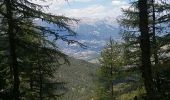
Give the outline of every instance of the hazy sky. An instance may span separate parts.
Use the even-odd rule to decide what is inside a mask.
[[[39,4],[48,5],[49,5],[49,9],[45,11],[58,15],[64,15],[69,17],[80,18],[78,19],[85,18],[96,19],[92,21],[100,20],[105,18],[109,18],[116,19],[121,13],[121,8],[127,8],[128,6],[128,0],[68,0],[68,3],[67,0],[46,0],[46,2],[40,2],[43,0],[31,0]]]

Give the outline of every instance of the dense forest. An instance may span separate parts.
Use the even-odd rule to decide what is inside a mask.
[[[72,24],[79,23],[79,19],[47,13],[44,9],[48,9],[48,5],[43,5],[32,2],[32,0],[0,0],[0,100],[169,100],[170,98],[170,29],[170,0],[131,0],[129,8],[122,8],[123,15],[117,19],[120,29],[121,40],[114,40],[112,36],[107,41],[107,43],[100,53],[99,62],[98,64],[94,64],[88,63],[82,60],[77,60],[62,52],[56,42],[61,41],[69,45],[71,44],[75,44],[82,48],[87,49],[89,47],[71,37],[76,37],[78,33],[72,28]],[[54,25],[53,29],[36,23],[37,20],[43,22]],[[69,4],[69,0],[64,1]],[[68,84],[67,81],[73,82]],[[41,0],[46,3],[48,1]]]

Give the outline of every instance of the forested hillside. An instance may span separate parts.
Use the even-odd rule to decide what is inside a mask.
[[[70,64],[71,65],[62,65],[58,70],[56,74],[58,80],[65,83],[64,85],[65,89],[65,94],[59,99],[64,100],[91,100],[93,97],[95,93],[95,88],[96,78],[96,70],[99,66],[98,64],[94,64],[81,60],[80,60],[73,58],[69,58]]]

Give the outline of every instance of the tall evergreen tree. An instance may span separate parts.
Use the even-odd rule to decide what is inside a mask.
[[[142,58],[141,56],[142,64],[141,69],[142,73],[142,77],[143,77],[146,90],[147,95],[150,99],[154,97],[155,92],[153,84],[153,80],[152,73],[151,63],[150,56],[151,56],[150,49],[151,48],[150,41],[149,26],[148,28],[149,23],[148,8],[148,4],[147,0],[139,0],[139,28],[141,33],[140,40],[140,45],[142,53]]]
[[[9,39],[9,45],[10,49],[9,47],[10,54],[9,58],[10,66],[12,70],[14,82],[13,83],[13,95],[15,100],[19,100],[19,92],[20,94],[19,87],[20,83],[19,76],[18,64],[17,60],[16,49],[16,45],[15,41],[16,35],[14,32],[14,25],[15,25],[13,17],[12,5],[12,1],[8,0],[6,0],[4,1],[6,8],[6,14],[8,26],[8,30],[7,32]]]
[[[168,11],[169,5],[163,1],[156,2],[152,0],[150,0],[149,2],[148,0],[148,5],[149,23],[149,30],[151,45],[151,62],[153,70],[153,75],[154,81],[157,91],[160,91],[160,76],[159,72],[163,71],[162,70],[162,65],[161,63],[166,61],[167,60],[161,57],[163,57],[162,55],[163,51],[165,53],[166,55],[168,51],[167,49],[164,51],[162,49],[166,44],[166,46],[170,43],[166,42],[163,47],[162,43],[165,40],[161,39],[160,41],[160,38],[164,38],[166,41],[165,37],[168,38],[167,32],[165,32],[169,30],[168,24],[166,22],[161,21],[161,20],[166,20],[166,18],[164,19],[164,15],[165,16],[168,14],[169,10]],[[123,18],[120,20],[119,21],[122,26],[123,32],[122,30],[122,35],[126,45],[125,52],[127,52],[125,57],[130,58],[129,60],[128,58],[127,64],[132,65],[141,66],[140,60],[141,56],[141,51],[139,45],[140,41],[139,26],[139,11],[137,5],[138,4],[137,2],[133,2],[129,9],[123,9],[123,14],[124,12]],[[165,13],[166,11],[166,15]]]
[[[101,58],[99,59],[101,66],[98,70],[99,84],[99,88],[98,93],[99,91],[98,96],[97,94],[99,100],[104,100],[102,99],[107,100],[105,99],[110,100],[114,99],[113,80],[114,82],[114,80],[119,78],[118,75],[120,71],[121,70],[124,63],[123,54],[123,46],[112,39],[110,37],[110,41],[108,42],[106,46],[101,53]]]
[[[10,84],[9,86],[6,86],[10,88],[10,85],[13,87],[12,89],[13,91],[11,96],[12,96],[14,100],[18,100],[21,99],[21,95],[27,91],[22,89],[27,88],[25,81],[25,80],[29,79],[30,86],[32,89],[38,86],[40,88],[39,93],[41,100],[43,95],[42,90],[44,83],[42,83],[42,79],[46,77],[46,81],[53,77],[54,68],[55,68],[60,65],[59,61],[63,56],[66,61],[65,56],[66,58],[66,56],[58,50],[56,44],[55,46],[55,41],[59,39],[60,39],[68,43],[68,44],[73,43],[78,43],[77,41],[73,40],[69,40],[68,36],[76,36],[75,32],[70,29],[68,22],[76,21],[75,19],[71,19],[63,16],[57,16],[50,14],[44,13],[43,10],[44,6],[39,5],[32,2],[28,0],[2,0],[1,2],[0,0],[0,5],[1,27],[2,25],[1,32],[1,43],[6,43],[7,47],[0,51],[3,51],[3,55],[7,54],[7,56],[1,56],[3,60],[8,60],[5,62],[1,63],[1,69],[2,69],[4,73],[9,74],[9,70],[12,77],[13,78],[8,77],[8,81],[7,84]],[[54,24],[57,25],[56,30],[52,30],[47,27],[38,25],[38,24],[33,23],[35,19],[38,19],[48,23]],[[60,34],[60,31],[57,31],[58,28],[71,34],[68,35],[64,35]],[[53,36],[54,38],[50,40],[51,39],[48,39],[49,36]],[[8,88],[2,88],[3,91]],[[42,77],[38,78],[37,75]],[[38,54],[40,56],[35,56]],[[11,84],[12,82],[14,84],[12,85]],[[42,42],[38,42],[38,40],[40,41]],[[39,48],[38,52],[37,48]],[[9,48],[9,52],[8,54],[8,50]],[[50,84],[54,84],[54,81],[53,83]],[[39,61],[36,60],[39,59]],[[8,65],[9,63],[10,67]],[[41,69],[39,70],[36,69]]]

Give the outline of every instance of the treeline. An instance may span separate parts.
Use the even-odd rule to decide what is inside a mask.
[[[56,45],[55,42],[60,39],[69,44],[72,43],[78,43],[77,41],[71,40],[67,37],[75,36],[77,34],[69,28],[70,27],[68,23],[73,22],[77,22],[77,20],[62,16],[58,16],[47,13],[43,13],[45,9],[48,9],[48,5],[44,6],[31,2],[31,0],[1,0],[0,3],[0,100],[47,100],[52,99],[56,100],[56,98],[64,94],[62,92],[56,92],[57,88],[61,88],[64,83],[62,82],[58,82],[55,78],[55,71],[62,63],[68,63],[67,56],[60,51]],[[51,29],[47,27],[36,24],[36,19],[46,23],[54,24],[56,27],[56,29]],[[61,34],[62,30],[67,32],[70,34]]]
[[[97,91],[97,95],[96,99],[101,100],[133,100],[131,99],[138,100],[170,100],[170,79],[169,75],[170,71],[170,35],[169,33],[170,29],[169,25],[170,19],[169,17],[170,13],[170,5],[168,0],[161,0],[157,1],[153,0],[139,0],[130,3],[130,7],[126,9],[122,9],[123,14],[118,21],[121,27],[121,34],[123,40],[117,42],[111,39],[101,53],[101,57],[100,60],[101,66],[98,71],[99,82],[96,91]]]

